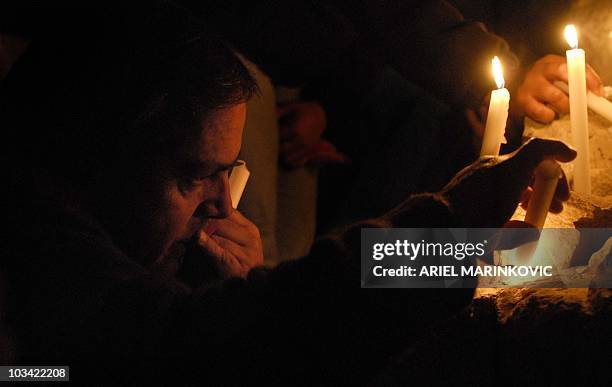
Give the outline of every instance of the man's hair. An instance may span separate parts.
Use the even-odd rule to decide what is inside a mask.
[[[197,140],[203,122],[217,110],[248,100],[257,90],[256,83],[241,62],[222,41],[204,32],[201,26],[184,14],[157,9],[152,12],[105,18],[94,27],[75,35],[50,32],[49,36],[37,37],[2,86],[3,127],[15,135],[19,146],[39,168],[80,185],[88,185],[93,177],[117,160],[127,164],[148,156],[152,162],[162,157],[172,157],[190,141]]]

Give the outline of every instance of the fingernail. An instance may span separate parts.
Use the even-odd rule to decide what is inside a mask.
[[[199,233],[199,242],[204,243],[208,240],[208,234],[203,230],[202,229]]]

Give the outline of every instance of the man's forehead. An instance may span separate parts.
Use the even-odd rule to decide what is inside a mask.
[[[241,146],[241,133],[238,135],[230,133],[226,128],[209,128],[203,129],[203,134],[198,141],[194,156],[197,161],[219,164],[232,164],[238,156]]]
[[[240,149],[245,118],[244,113],[245,113],[244,106],[236,105],[238,106],[218,110],[202,123],[202,129],[200,138],[198,142],[195,157],[198,162],[220,165],[233,165],[238,156]]]

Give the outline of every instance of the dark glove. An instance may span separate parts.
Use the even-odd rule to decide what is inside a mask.
[[[561,141],[536,138],[532,138],[514,152],[507,155],[495,157],[484,157],[459,172],[438,194],[447,204],[459,223],[464,227],[485,227],[498,228],[508,221],[514,212],[530,181],[534,171],[542,160],[551,159],[563,162],[568,162],[576,158],[577,152]],[[567,189],[558,189],[557,201],[568,200]],[[568,184],[563,180],[559,184]]]

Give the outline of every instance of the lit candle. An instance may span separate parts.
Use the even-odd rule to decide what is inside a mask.
[[[235,209],[238,205],[250,175],[250,171],[248,170],[244,161],[238,160],[236,164],[233,168],[229,178],[230,198],[231,196],[232,207]]]
[[[490,155],[497,156],[499,153],[501,143],[506,143],[505,136],[505,131],[508,114],[510,95],[508,91],[504,86],[504,78],[500,60],[496,55],[492,61],[492,65],[494,78],[497,85],[498,89],[492,91],[491,96],[483,140],[481,149],[480,156]]]
[[[529,200],[528,207],[526,212],[525,221],[538,228],[542,229],[544,225],[557,185],[559,179],[561,175],[561,168],[557,162],[550,160],[545,160],[535,169],[535,181],[532,194]]]
[[[591,190],[590,178],[589,147],[587,102],[585,63],[585,51],[577,48],[578,44],[577,31],[573,25],[569,25],[565,27],[564,36],[572,49],[566,51],[568,74],[568,79],[570,106],[570,116],[573,145],[577,151],[577,156],[574,162],[574,175],[573,179],[575,191],[582,194],[590,194]]]

